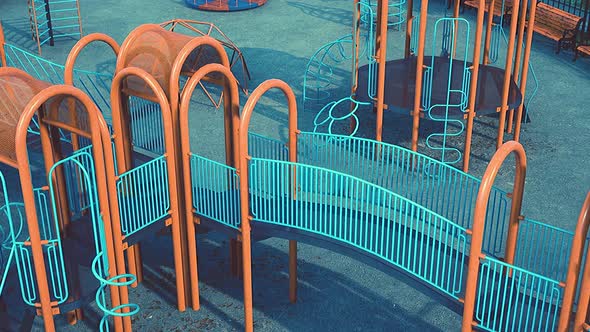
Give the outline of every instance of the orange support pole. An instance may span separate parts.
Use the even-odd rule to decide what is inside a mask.
[[[582,262],[587,234],[590,227],[590,191],[586,197],[578,219],[577,226],[574,235],[568,267],[562,304],[559,319],[558,332],[566,332],[570,326],[570,320],[573,309],[577,286],[579,281],[578,279]],[[578,332],[585,331],[587,327],[586,323],[586,319],[588,311],[588,305],[590,301],[590,258],[587,257],[585,262],[578,304],[574,322],[573,331]]]
[[[5,38],[2,25],[0,20],[0,62],[2,67],[6,67],[7,65],[6,57],[4,48],[5,42]]]
[[[514,140],[518,142],[520,138],[520,133],[522,121],[523,111],[525,106],[524,101],[524,97],[526,93],[528,76],[531,48],[534,29],[536,14],[537,2],[532,0],[531,6],[529,12],[529,18],[526,36],[523,64],[521,78],[521,92],[523,96],[523,99],[517,111],[516,121],[514,133]]]
[[[378,20],[377,25],[378,27],[376,44],[377,52],[378,73],[376,111],[376,141],[382,141],[383,121],[385,85],[385,77],[387,49],[388,10],[388,0],[378,0]]]
[[[290,161],[294,161],[296,157],[297,137],[297,111],[296,98],[292,90],[285,82],[275,79],[265,81],[261,84],[252,92],[245,105],[242,112],[239,130],[239,155],[240,155],[238,172],[240,177],[240,205],[241,217],[243,269],[244,297],[245,331],[249,332],[253,331],[252,270],[251,269],[251,237],[250,233],[251,227],[250,222],[252,219],[249,208],[249,179],[248,162],[251,158],[248,153],[248,130],[252,114],[256,105],[263,94],[272,89],[276,88],[282,91],[287,99],[289,114],[289,157]],[[290,254],[290,264],[294,256]],[[293,280],[293,275],[290,273],[290,280]]]
[[[151,91],[158,103],[161,109],[164,132],[165,150],[166,161],[169,185],[170,201],[170,215],[172,231],[172,236],[178,310],[184,311],[186,307],[184,271],[181,248],[182,244],[180,231],[179,194],[176,189],[178,188],[177,181],[177,172],[174,135],[174,129],[171,112],[166,95],[156,80],[149,74],[141,68],[133,67],[129,67],[121,70],[115,75],[112,85],[111,103],[113,118],[113,128],[115,141],[115,145],[117,158],[124,158],[124,154],[126,150],[125,143],[120,134],[125,130],[123,120],[126,116],[122,116],[124,111],[123,104],[127,104],[120,98],[123,94],[122,89],[123,82],[127,77],[132,76],[141,79]],[[120,230],[120,223],[119,229],[115,231],[115,245],[122,248],[123,240]],[[124,271],[125,268],[122,250],[117,249],[119,267]],[[124,167],[124,160],[120,160],[123,166],[118,162],[118,167]]]
[[[413,0],[407,0],[406,19],[405,45],[404,52],[404,56],[406,59],[410,57],[411,40],[412,28],[414,19],[413,12]]]
[[[477,93],[481,52],[481,42],[483,31],[482,33],[483,28],[484,14],[485,0],[480,0],[479,2],[476,23],[475,42],[472,65],[472,70],[469,94],[468,112],[467,117],[466,132],[466,136],[464,144],[463,169],[464,172],[468,172],[470,159],[473,125],[474,120],[476,113],[475,108]]]
[[[508,100],[510,87],[510,83],[512,79],[512,74],[515,38],[516,38],[519,9],[519,0],[513,2],[512,14],[514,19],[511,20],[510,29],[504,74],[500,113],[496,147],[498,150],[503,143],[503,139],[506,123],[506,114],[508,110]]]
[[[427,24],[428,2],[427,0],[421,2],[419,31],[418,48],[416,56],[416,77],[414,101],[414,107],[411,114],[413,119],[412,128],[412,135],[411,148],[413,151],[417,151],[418,147],[419,127],[420,121],[421,106],[423,78],[424,55],[425,51],[424,47]]]
[[[462,325],[462,332],[472,331],[475,323],[473,319],[475,306],[477,286],[479,274],[480,259],[485,257],[482,253],[483,235],[485,228],[485,222],[489,198],[492,187],[499,170],[507,157],[511,154],[515,154],[516,166],[508,231],[504,262],[509,264],[513,264],[519,225],[526,173],[526,155],[521,144],[517,142],[511,141],[502,145],[497,151],[491,160],[484,174],[479,189],[474,214],[473,224],[471,232],[471,245],[470,249],[466,284]]]
[[[195,225],[193,221],[191,174],[190,161],[191,149],[190,149],[189,116],[191,98],[196,88],[207,75],[214,73],[218,73],[224,76],[224,118],[226,126],[226,146],[230,153],[229,161],[236,162],[238,157],[237,130],[239,122],[239,89],[235,78],[227,65],[217,64],[208,64],[196,71],[186,83],[180,98],[178,117],[181,162],[183,179],[185,215],[187,221],[187,244],[191,287],[192,293],[192,306],[195,311],[200,307],[198,285],[198,272],[195,230]],[[237,246],[234,244],[229,246],[233,253]],[[239,273],[237,265],[235,267],[237,273]]]
[[[523,50],[522,47],[524,38],[526,22],[527,18],[527,13],[528,1],[523,1],[522,6],[520,9],[521,14],[518,23],[518,36],[516,46],[516,50],[513,73],[513,76],[518,86],[521,77],[520,69]],[[507,132],[512,133],[514,117],[515,110],[511,110],[508,115]],[[523,98],[521,104],[524,103],[524,93],[521,88],[521,91]],[[528,61],[523,62],[523,67],[528,66]],[[521,87],[524,81],[520,81],[520,85]]]

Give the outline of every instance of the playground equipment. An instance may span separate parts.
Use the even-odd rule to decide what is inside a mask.
[[[265,4],[268,0],[185,0],[185,4],[190,7],[201,10],[210,11],[238,11],[251,9],[259,7]]]
[[[314,103],[321,108],[315,119],[316,130],[326,130],[331,133],[336,123],[351,119],[352,134],[356,133],[358,116],[354,114],[361,106],[372,105],[376,113],[376,140],[381,141],[383,128],[383,110],[390,110],[411,115],[413,119],[411,147],[416,152],[418,145],[420,120],[424,118],[440,123],[442,132],[430,134],[426,139],[426,146],[438,153],[442,161],[453,164],[463,161],[463,170],[468,171],[474,117],[499,113],[497,148],[502,144],[505,130],[511,133],[514,126],[514,139],[518,142],[524,107],[524,98],[530,66],[529,62],[536,3],[531,6],[530,15],[526,16],[528,4],[513,4],[509,35],[507,39],[503,29],[504,15],[495,20],[493,11],[488,11],[487,20],[484,25],[484,2],[479,6],[475,35],[472,35],[470,22],[459,16],[459,1],[456,1],[452,16],[437,19],[432,30],[432,40],[427,42],[427,28],[428,0],[421,1],[420,15],[414,16],[412,0],[407,3],[406,37],[403,59],[387,60],[386,55],[389,1],[379,1],[377,11],[364,1],[354,1],[353,22],[353,33],[332,43],[327,44],[312,56],[305,72],[303,105]],[[327,94],[327,88],[332,87],[335,68],[345,61],[352,61],[351,90],[347,96],[339,100]],[[502,68],[491,65],[497,61],[502,38],[506,40],[506,62]],[[448,143],[451,138],[465,135],[465,142],[463,151]],[[536,78],[531,70],[532,78],[536,84]],[[519,17],[519,5],[523,7]],[[377,24],[361,24],[369,21]],[[472,51],[470,45],[476,45]],[[489,5],[494,6],[494,0]]]
[[[39,55],[41,52],[41,47],[48,42],[53,47],[56,39],[68,37],[73,38],[81,38],[82,34],[82,25],[80,13],[79,0],[27,0],[28,11],[32,37],[37,43]]]
[[[521,212],[526,160],[522,146],[516,142],[505,143],[499,150],[481,181],[444,163],[403,148],[369,139],[300,131],[297,126],[297,109],[294,94],[284,82],[277,80],[266,81],[253,91],[244,107],[236,130],[237,113],[234,102],[225,109],[226,164],[216,162],[198,154],[190,148],[188,116],[191,94],[201,78],[216,72],[224,73],[230,95],[237,97],[235,81],[227,69],[218,64],[209,64],[196,72],[187,82],[180,101],[180,129],[187,219],[196,218],[198,224],[239,234],[242,241],[245,323],[247,332],[252,330],[251,242],[258,238],[282,237],[290,240],[289,271],[289,298],[293,303],[296,299],[296,241],[306,241],[314,245],[359,252],[413,276],[439,293],[464,304],[464,331],[476,327],[486,330],[566,330],[572,310],[580,271],[578,257],[582,257],[587,248],[575,244],[584,239],[585,234],[565,231],[524,217]],[[248,131],[250,119],[258,100],[270,89],[282,91],[286,97],[289,113],[289,142],[280,142]],[[511,194],[493,186],[494,179],[505,158],[512,153],[517,156],[517,173]],[[194,250],[193,231],[189,230],[189,249]],[[572,265],[564,264],[571,250]],[[497,315],[497,306],[503,307],[503,315]]]
[[[107,126],[99,111],[88,96],[72,86],[56,85],[37,80],[24,72],[14,68],[4,67],[0,69],[3,106],[1,111],[3,132],[0,160],[3,164],[18,169],[27,227],[21,230],[9,217],[10,234],[15,251],[14,257],[21,283],[21,291],[24,302],[37,308],[43,317],[46,331],[54,331],[53,315],[70,311],[70,321],[74,322],[80,318],[80,307],[87,296],[78,286],[79,275],[78,264],[84,264],[84,259],[96,257],[93,262],[86,262],[100,283],[97,295],[99,306],[106,308],[103,288],[110,286],[112,305],[115,309],[130,309],[127,305],[121,306],[119,287],[125,284],[127,275],[116,273],[115,254],[112,248],[112,217],[118,213],[118,201],[115,197],[113,157]],[[47,180],[39,187],[34,187],[29,156],[28,142],[29,126],[35,116],[41,141],[41,156],[35,154],[36,160],[43,160]],[[62,146],[61,138],[64,132],[74,133],[91,141],[93,146],[69,153]],[[83,210],[89,211],[86,216],[69,204],[68,197],[77,197]],[[78,235],[85,238],[87,246],[78,243]],[[89,251],[95,254],[84,258],[78,255]],[[8,191],[3,191],[4,200],[8,201]],[[80,227],[90,227],[92,231],[84,232]],[[75,185],[66,185],[73,180]]]
[[[463,330],[567,330],[574,304],[583,305],[585,300],[576,291],[587,295],[590,266],[581,271],[590,204],[587,198],[576,232],[570,232],[524,217],[521,210],[527,161],[522,146],[515,141],[502,144],[481,180],[451,166],[408,149],[370,139],[305,131],[298,129],[296,97],[287,83],[270,79],[254,90],[239,113],[239,88],[222,45],[209,37],[190,37],[148,23],[133,30],[120,47],[108,36],[93,33],[80,41],[67,59],[65,81],[76,82],[75,60],[87,44],[97,40],[109,44],[117,56],[117,69],[111,85],[112,128],[116,153],[113,158],[109,128],[91,98],[70,85],[49,86],[14,68],[0,68],[0,76],[9,78],[0,87],[10,109],[25,109],[9,144],[1,144],[0,160],[28,171],[20,172],[29,232],[18,232],[17,212],[11,214],[11,236],[19,254],[30,246],[34,263],[52,264],[50,269],[37,267],[27,285],[36,285],[50,276],[54,282],[39,298],[45,324],[50,324],[55,305],[60,312],[72,310],[66,270],[67,252],[61,244],[70,239],[69,233],[62,236],[58,230],[85,224],[66,213],[68,206],[81,207],[74,212],[91,220],[95,236],[93,269],[100,283],[97,294],[99,307],[113,318],[116,330],[130,330],[130,317],[139,307],[127,302],[127,287],[135,281],[127,271],[134,272],[141,281],[141,259],[135,243],[154,227],[172,224],[178,307],[188,300],[194,309],[199,308],[195,226],[213,225],[241,238],[246,331],[253,330],[251,241],[269,236],[289,239],[289,298],[296,301],[296,241],[307,241],[313,244],[362,254],[417,279],[463,312]],[[194,91],[203,79],[214,82],[223,88],[226,163],[216,162],[191,151],[188,116]],[[283,92],[288,104],[288,142],[268,138],[248,131],[251,118],[258,101],[273,88]],[[153,130],[163,143],[151,151],[156,157],[133,158],[137,122],[147,104],[154,105],[161,117],[161,131]],[[27,132],[38,132],[49,184],[33,192],[26,147]],[[495,178],[505,158],[511,154],[516,155],[516,174],[510,194],[494,186]],[[189,59],[207,49],[216,63],[198,63]],[[22,261],[30,255],[15,256],[19,275],[31,276]],[[14,92],[33,86],[29,99]],[[104,300],[106,286],[111,289],[111,309]],[[29,125],[35,112],[43,105],[34,125]],[[16,160],[1,156],[11,154],[11,145],[16,151]],[[2,122],[10,131],[14,118]],[[35,288],[23,288],[25,294],[35,294]],[[38,259],[38,253],[49,255],[50,259]],[[70,204],[73,195],[80,205]],[[127,268],[123,255],[127,250]]]

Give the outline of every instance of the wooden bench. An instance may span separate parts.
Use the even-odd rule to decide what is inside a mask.
[[[493,13],[495,17],[496,16],[500,17],[500,16],[504,17],[510,14],[512,7],[512,0],[504,0],[504,8],[502,8],[502,0],[495,0],[494,3]],[[465,6],[477,9],[479,8],[479,0],[466,0],[461,3]],[[487,13],[491,0],[485,0],[485,10]]]
[[[590,31],[583,31],[583,29],[581,25],[577,29],[576,33],[574,51],[574,61],[576,60],[580,53],[582,53],[586,55],[590,55]]]
[[[582,22],[582,18],[541,2],[537,2],[537,7],[535,20],[534,31],[550,39],[557,41],[557,54],[562,49],[570,49],[574,50],[576,31]]]

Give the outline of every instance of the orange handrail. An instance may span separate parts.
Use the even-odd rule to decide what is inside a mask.
[[[207,64],[195,72],[187,82],[184,88],[180,99],[179,116],[181,155],[184,183],[184,192],[186,219],[190,275],[191,273],[192,306],[195,311],[200,307],[199,298],[196,243],[195,234],[195,224],[193,221],[191,180],[190,157],[191,150],[190,145],[189,114],[191,98],[194,91],[203,78],[212,73],[220,73],[224,78],[223,92],[226,97],[224,104],[225,136],[226,148],[226,161],[228,165],[234,166],[238,146],[236,143],[238,135],[237,130],[240,118],[239,111],[239,88],[236,80],[229,67],[219,64]]]
[[[75,67],[75,63],[79,55],[85,47],[94,42],[102,42],[110,46],[114,53],[117,58],[120,48],[119,44],[111,37],[105,34],[101,33],[92,33],[80,39],[72,48],[69,53],[65,63],[64,76],[64,80],[65,84],[73,85],[73,72]]]
[[[178,180],[175,153],[175,145],[173,137],[173,125],[171,112],[165,93],[154,77],[141,68],[129,67],[121,70],[114,76],[111,91],[111,102],[114,138],[118,169],[120,174],[128,170],[131,165],[125,161],[130,158],[130,152],[127,147],[128,142],[124,133],[129,130],[129,123],[125,122],[128,117],[125,98],[122,89],[125,79],[131,76],[136,77],[145,82],[155,96],[161,109],[165,142],[165,146],[170,197],[170,212],[172,231],[174,261],[176,276],[177,304],[178,310],[182,311],[186,310],[186,303],[184,281],[184,274],[181,250],[180,217],[178,208],[179,194],[176,189]],[[123,251],[123,238],[120,223],[116,222],[114,230],[115,244],[118,256],[118,263],[122,273],[124,273],[125,265]]]
[[[90,98],[77,88],[65,85],[55,85],[41,91],[31,99],[25,107],[19,119],[16,129],[15,143],[16,163],[18,168],[28,226],[36,278],[38,283],[40,311],[43,318],[46,331],[55,331],[53,317],[54,311],[50,297],[39,227],[35,202],[32,179],[27,148],[27,131],[33,117],[42,106],[50,99],[59,96],[68,96],[77,99],[84,107],[89,115],[88,119],[90,124],[90,138],[95,148],[93,155],[96,168],[97,179],[103,179],[107,181],[97,181],[97,188],[99,199],[99,204],[105,228],[107,255],[110,265],[115,263],[112,243],[110,210],[108,188],[110,187],[109,182],[114,182],[114,174],[105,174],[105,169],[110,169],[105,165],[110,162],[112,167],[112,158],[105,161],[104,154],[103,138],[109,136],[107,127],[98,110]],[[28,74],[14,68],[6,68],[10,70],[3,70],[3,74],[19,75],[31,78]],[[120,304],[117,291],[115,289],[111,299],[113,307]],[[117,272],[111,269],[109,273],[109,277],[115,277]],[[116,327],[119,331],[120,325],[115,320]]]
[[[485,257],[482,253],[483,234],[485,229],[485,221],[490,193],[496,177],[500,168],[503,164],[506,158],[511,154],[515,154],[516,168],[513,189],[507,241],[504,261],[509,264],[513,263],[516,245],[519,223],[522,218],[521,211],[526,172],[526,155],[524,149],[520,143],[513,141],[509,141],[501,146],[497,151],[491,160],[482,179],[479,189],[474,214],[474,218],[471,233],[472,236],[465,292],[462,328],[462,332],[471,331],[475,323],[473,319],[478,277],[479,275],[480,259]]]
[[[249,332],[253,331],[252,294],[251,247],[251,240],[250,236],[251,228],[250,221],[252,217],[249,210],[249,178],[248,161],[251,158],[248,153],[248,130],[252,114],[256,105],[261,97],[269,90],[276,88],[282,91],[287,99],[288,104],[289,120],[289,161],[296,162],[297,149],[297,108],[295,95],[287,83],[277,79],[270,79],[259,85],[251,94],[243,108],[239,130],[239,154],[238,173],[240,177],[240,209],[241,213],[242,249],[243,271],[244,295],[245,330]],[[290,295],[292,302],[294,299],[294,293],[296,289],[293,287],[296,282],[296,241],[290,241],[289,249],[290,257],[289,261],[290,273]]]
[[[587,233],[590,225],[590,191],[586,197],[578,219],[578,224],[570,258],[567,281],[573,280],[577,281],[579,274]],[[590,330],[590,325],[587,319],[590,299],[590,257],[586,257],[578,300],[577,311],[574,320],[573,332],[578,332]],[[560,324],[563,317],[564,322],[569,323],[570,313],[571,312],[562,312],[560,319]],[[573,282],[570,288],[570,293],[574,294],[577,287],[577,283]],[[567,313],[567,321],[564,315],[564,313]],[[564,298],[564,306],[565,304],[565,297],[567,293],[567,289]]]
[[[5,42],[5,38],[3,28],[0,20],[0,62],[2,66],[2,67],[6,67],[7,65],[6,57],[4,48]]]

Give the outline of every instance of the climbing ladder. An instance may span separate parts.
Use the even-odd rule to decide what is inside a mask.
[[[82,24],[80,15],[79,0],[28,0],[28,10],[31,29],[32,37],[37,43],[39,54],[41,54],[41,46],[48,43],[53,47],[55,39],[64,37],[79,38],[82,36]]]

